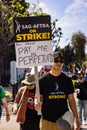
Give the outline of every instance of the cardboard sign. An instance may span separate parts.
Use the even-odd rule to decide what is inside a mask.
[[[20,68],[24,68],[36,66],[51,65],[53,61],[53,59],[52,52],[53,54],[52,48],[51,33],[51,29],[50,16],[40,16],[36,17],[27,17],[15,18],[14,21],[15,37],[15,41],[16,41],[15,45],[16,53],[16,66]]]

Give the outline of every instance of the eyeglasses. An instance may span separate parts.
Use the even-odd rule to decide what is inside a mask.
[[[64,59],[60,59],[60,60],[56,58],[55,57],[54,62],[56,63],[60,62],[58,63],[64,63]]]

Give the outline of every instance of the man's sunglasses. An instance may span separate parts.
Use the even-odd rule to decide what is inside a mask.
[[[60,60],[56,58],[54,59],[54,63],[59,63],[57,62],[61,63],[64,63],[64,59],[60,59]]]
[[[27,84],[25,85],[30,86],[35,85],[33,84]]]

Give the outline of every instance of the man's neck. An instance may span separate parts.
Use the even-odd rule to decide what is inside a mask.
[[[61,73],[61,71],[56,70],[58,71],[52,69],[50,72],[51,75],[55,76],[59,76]]]

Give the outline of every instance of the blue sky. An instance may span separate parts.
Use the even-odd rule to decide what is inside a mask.
[[[45,12],[51,15],[51,19],[53,20],[58,19],[58,21],[57,26],[62,28],[63,36],[61,40],[59,45],[60,45],[61,48],[65,46],[66,45],[71,41],[71,35],[72,37],[73,33],[75,33],[79,31],[80,31],[85,34],[86,38],[87,36],[87,0],[39,0],[40,4],[39,5],[43,10]],[[31,3],[32,5],[32,3],[36,3],[39,1],[37,0],[26,0],[26,1]],[[86,51],[87,53],[87,49],[86,47]]]

